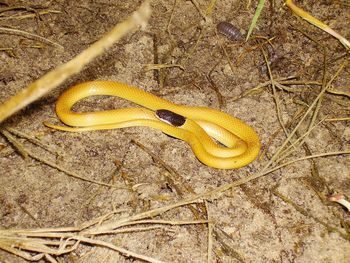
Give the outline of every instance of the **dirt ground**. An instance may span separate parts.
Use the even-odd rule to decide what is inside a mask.
[[[286,138],[278,118],[276,102],[287,133],[291,132],[321,90],[322,81],[328,82],[344,61],[349,59],[346,49],[334,38],[292,14],[282,1],[266,1],[266,5],[251,38],[234,42],[216,33],[216,25],[222,21],[232,22],[245,37],[258,2],[251,1],[217,0],[207,22],[202,15],[212,1],[207,0],[187,1],[181,0],[167,1],[155,0],[151,2],[152,14],[147,27],[129,34],[77,74],[49,94],[8,119],[3,125],[42,141],[44,147],[37,146],[20,135],[14,135],[20,144],[39,158],[24,158],[5,137],[0,137],[0,229],[38,229],[76,226],[114,211],[114,218],[122,218],[174,203],[191,195],[205,192],[259,172]],[[344,207],[326,200],[328,195],[340,193],[350,198],[350,155],[336,155],[293,163],[250,182],[199,200],[197,204],[176,207],[149,219],[168,220],[173,224],[139,224],[129,231],[101,235],[96,238],[137,253],[167,262],[206,262],[210,250],[212,262],[350,262],[350,214]],[[44,126],[43,121],[59,123],[54,111],[55,100],[62,91],[77,83],[96,79],[119,81],[138,87],[179,104],[206,106],[221,110],[243,120],[256,130],[262,142],[262,149],[259,158],[246,167],[235,170],[221,170],[208,167],[199,162],[187,144],[148,127],[142,127],[78,133],[55,131]],[[8,1],[0,1],[0,10],[9,6],[19,6],[13,10],[0,13],[0,27],[18,29],[42,36],[64,47],[63,49],[35,37],[0,31],[0,104],[42,75],[76,56],[137,9],[142,1],[83,0],[33,1]],[[321,100],[315,122],[325,120],[315,127],[300,147],[283,162],[314,154],[349,150],[350,134],[349,120],[328,120],[350,116],[350,67],[346,66],[331,84],[338,94],[327,91]],[[349,39],[350,6],[348,1],[305,0],[295,2]],[[53,257],[59,262],[139,262],[143,261],[98,245],[81,243],[73,252]],[[117,98],[98,97],[84,100],[75,108],[80,111],[109,109],[132,105]],[[92,180],[113,184],[118,187],[107,187],[75,178],[42,162],[40,158],[48,160],[68,171]],[[273,78],[286,85],[273,91],[271,85],[261,85],[270,80],[262,49],[267,55]],[[26,260],[0,249],[0,262],[27,262]],[[146,64],[166,64],[182,65],[158,70],[145,70]],[[311,118],[307,117],[292,140],[303,135]],[[174,224],[178,221],[207,220],[211,223]],[[20,20],[18,15],[31,15]]]

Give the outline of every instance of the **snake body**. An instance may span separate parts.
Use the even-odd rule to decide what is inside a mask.
[[[73,132],[131,127],[134,126],[147,126],[158,129],[171,136],[186,141],[191,147],[197,158],[203,163],[214,168],[225,169],[239,168],[248,164],[254,160],[258,154],[260,149],[260,143],[258,135],[251,127],[240,120],[220,111],[205,107],[198,107],[178,105],[147,92],[121,83],[110,81],[92,81],[79,84],[65,91],[59,98],[56,104],[56,112],[61,121],[70,127],[56,125],[45,123],[46,126],[56,129]],[[103,95],[116,96],[131,101],[145,108],[126,108],[93,112],[75,112],[71,110],[75,103],[84,98],[97,95]],[[185,122],[181,126],[177,127],[157,116],[156,112],[160,110],[164,110],[172,112],[185,118]],[[215,142],[212,138],[220,142],[223,146]]]

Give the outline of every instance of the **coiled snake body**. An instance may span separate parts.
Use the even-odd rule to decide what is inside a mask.
[[[137,88],[113,81],[92,81],[79,84],[65,91],[59,98],[56,105],[56,112],[61,121],[70,127],[56,125],[45,123],[46,126],[56,129],[73,132],[130,127],[135,126],[147,126],[158,129],[169,135],[185,141],[190,145],[197,158],[203,163],[209,166],[222,169],[229,169],[238,168],[247,165],[255,159],[260,149],[259,137],[252,128],[240,120],[220,111],[205,107],[197,107],[178,105]],[[91,112],[75,112],[71,110],[74,104],[83,98],[96,95],[105,95],[116,96],[133,102],[146,108],[128,108]],[[213,137],[224,146],[214,142]],[[180,120],[179,124],[174,123]]]

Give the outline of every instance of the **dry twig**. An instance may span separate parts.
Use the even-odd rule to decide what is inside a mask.
[[[39,79],[30,84],[30,85],[3,103],[0,107],[0,123],[13,114],[50,91],[62,83],[68,78],[75,74],[79,73],[86,64],[109,48],[123,36],[141,25],[145,26],[147,21],[150,16],[150,12],[149,1],[145,1],[140,7],[138,11],[134,12],[127,20],[118,24],[109,32],[103,37],[70,61],[49,72]]]

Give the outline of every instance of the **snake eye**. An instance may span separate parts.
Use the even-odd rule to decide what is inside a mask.
[[[160,109],[155,111],[156,116],[161,120],[173,126],[178,127],[182,126],[185,123],[186,119],[184,116],[180,115],[168,110],[164,109]]]

